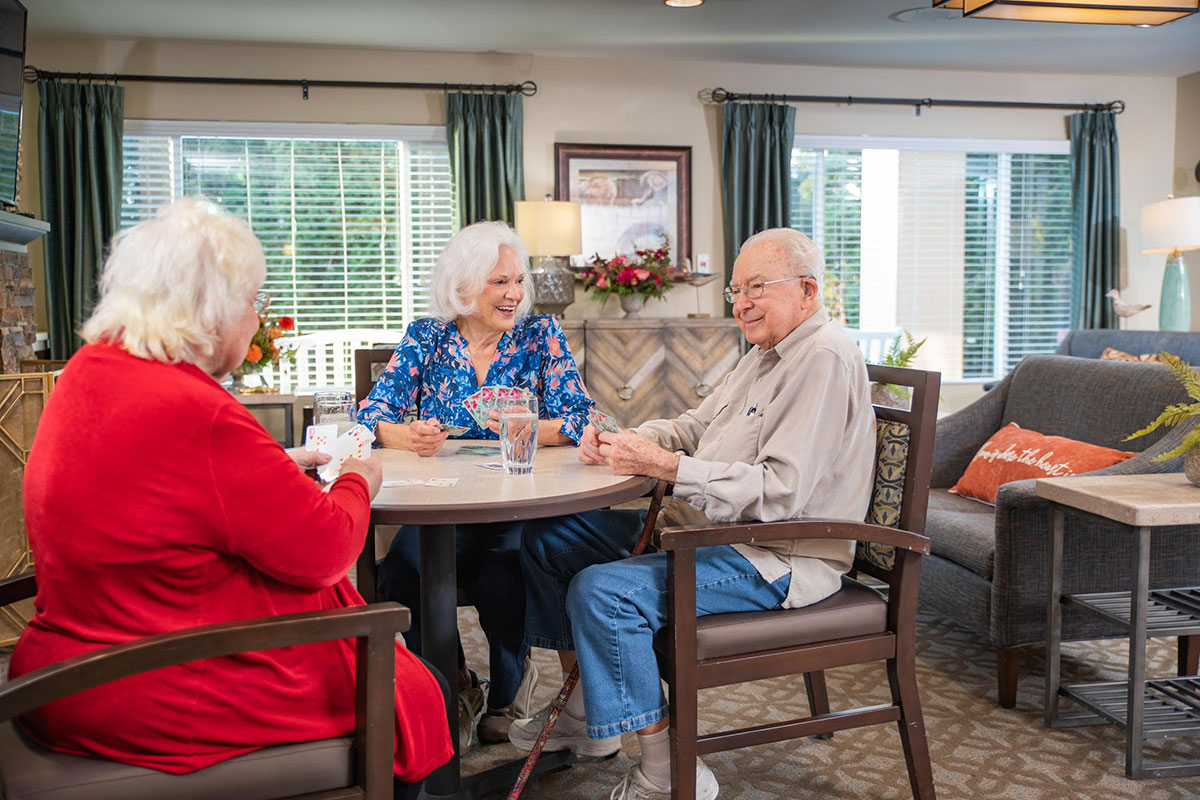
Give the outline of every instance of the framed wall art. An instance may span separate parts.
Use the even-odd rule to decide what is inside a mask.
[[[582,248],[585,259],[597,252],[603,258],[632,254],[636,250],[659,246],[662,233],[670,237],[670,254],[673,265],[682,265],[683,259],[691,257],[691,147],[578,144],[555,143],[556,199],[581,203]]]

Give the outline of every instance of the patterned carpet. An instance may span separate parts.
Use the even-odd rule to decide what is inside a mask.
[[[1150,799],[1200,798],[1200,777],[1130,781],[1124,777],[1124,734],[1113,726],[1052,730],[1042,727],[1042,648],[1032,647],[1023,663],[1017,709],[1004,710],[995,703],[995,651],[988,643],[927,612],[919,616],[917,669],[939,798],[1057,800],[1061,798]],[[717,754],[707,758],[719,781],[723,800],[769,800],[789,798],[911,798],[898,734],[893,724],[838,733],[832,740],[783,743]],[[713,690],[702,693],[701,725],[741,726],[808,713],[802,681],[775,680]],[[596,800],[606,797],[638,757],[635,735],[626,734],[624,751],[612,760],[582,763],[571,769],[533,780],[522,795],[531,800]],[[1127,651],[1123,642],[1089,642],[1064,645],[1064,681],[1124,678]],[[828,672],[831,703],[834,709],[855,703],[888,701],[883,663]],[[511,745],[474,746],[463,763],[466,774],[519,755]],[[1145,758],[1200,760],[1200,740],[1167,740],[1169,745],[1147,745]],[[459,610],[470,665],[486,667],[485,642],[468,608]],[[538,700],[550,701],[561,675],[554,654],[539,650],[534,653],[543,677]],[[1149,672],[1152,676],[1171,675],[1176,660],[1174,640],[1153,642]]]

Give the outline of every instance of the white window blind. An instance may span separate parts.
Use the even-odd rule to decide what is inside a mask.
[[[438,254],[452,234],[453,194],[443,130],[411,126],[243,125],[228,123],[168,123],[130,120],[126,124],[122,216],[123,228],[151,215],[160,205],[182,196],[204,195],[246,220],[263,244],[268,267],[264,289],[272,295],[272,312],[294,316],[301,332],[394,329],[397,342],[406,323],[429,312],[428,280]]]
[[[903,328],[927,340],[916,365],[942,371],[944,379],[997,379],[1027,354],[1053,351],[1061,332],[1069,327],[1071,258],[1070,163],[1066,142],[992,142],[969,140],[872,140],[868,143],[848,137],[798,137],[792,158],[792,226],[811,236],[825,251],[827,263],[826,298],[832,312],[850,328],[875,331]]]

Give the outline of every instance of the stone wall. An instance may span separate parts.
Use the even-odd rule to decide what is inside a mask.
[[[36,332],[34,304],[34,287],[28,254],[0,250],[0,373],[8,374],[19,372],[19,360],[34,358],[33,346]]]

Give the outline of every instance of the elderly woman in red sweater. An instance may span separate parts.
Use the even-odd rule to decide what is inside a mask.
[[[37,611],[12,655],[10,677],[98,648],[189,626],[363,604],[346,574],[364,544],[371,500],[382,484],[379,460],[349,460],[327,494],[301,472],[312,456],[289,456],[219,382],[241,363],[259,323],[253,303],[266,271],[262,247],[245,224],[204,200],[182,200],[116,237],[100,281],[100,299],[82,331],[86,344],[67,364],[40,421],[24,478],[25,515],[38,576]],[[22,718],[24,731],[51,749],[179,773],[190,772],[265,746],[346,735],[354,729],[355,644],[344,640],[200,661],[135,676],[58,701]],[[401,647],[396,656],[395,776],[402,796],[453,754],[442,689],[426,665]]]

